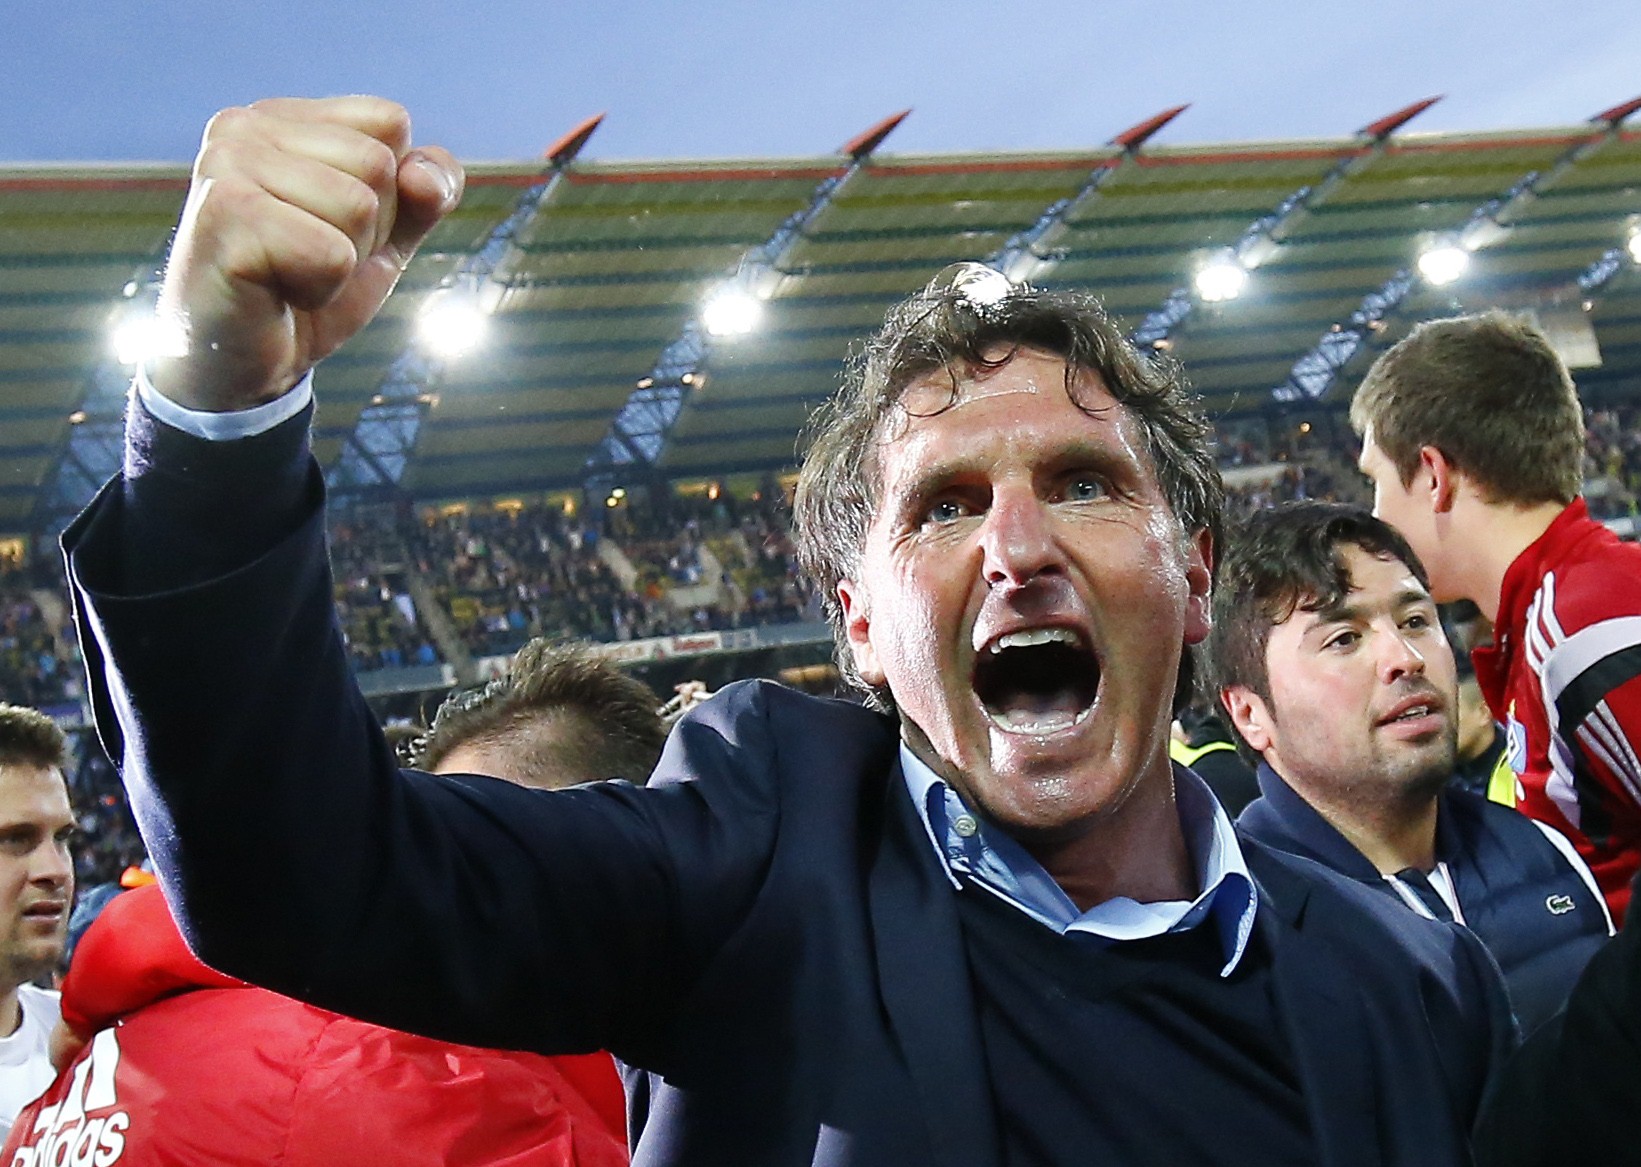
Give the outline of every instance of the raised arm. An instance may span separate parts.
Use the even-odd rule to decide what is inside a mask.
[[[455,200],[461,174],[442,152],[411,150],[404,111],[372,98],[268,103],[221,115],[210,126],[167,274],[163,304],[187,325],[187,349],[151,370],[163,398],[193,411],[166,425],[164,402],[139,396],[128,417],[126,468],[64,535],[99,733],[121,773],[177,922],[199,957],[228,974],[370,1020],[474,1044],[516,1043],[545,1050],[643,1047],[649,1021],[633,998],[660,1009],[664,993],[630,991],[676,966],[677,854],[690,850],[691,824],[712,820],[708,795],[658,795],[627,786],[546,794],[501,782],[400,772],[351,676],[335,616],[324,534],[323,479],[307,447],[307,410],[223,441],[190,431],[201,410],[219,414],[274,403],[378,309],[415,245]],[[726,862],[721,845],[695,866],[714,871]],[[758,838],[748,837],[748,856],[729,863],[757,863]]]

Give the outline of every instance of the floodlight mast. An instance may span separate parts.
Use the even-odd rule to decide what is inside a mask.
[[[701,312],[685,323],[678,337],[663,349],[650,373],[640,379],[583,470],[583,490],[588,500],[606,497],[613,486],[623,483],[659,486],[656,466],[691,394],[707,377],[713,336],[731,337],[743,329],[714,330],[709,306],[716,297],[741,298],[740,313],[751,314],[750,303],[760,305],[774,293],[785,274],[785,261],[813,223],[852,178],[866,166],[874,150],[911,114],[909,108],[883,119],[841,146],[837,152],[848,160],[839,171],[817,185],[807,206],[787,218],[764,243],[748,250],[708,296]]]
[[[1398,270],[1383,285],[1368,294],[1348,320],[1335,323],[1314,348],[1296,360],[1288,379],[1270,392],[1274,401],[1289,402],[1320,399],[1337,383],[1346,366],[1363,354],[1381,351],[1391,340],[1387,319],[1397,313],[1420,281],[1416,263]],[[1540,192],[1597,151],[1620,137],[1624,120],[1641,108],[1641,98],[1605,110],[1589,119],[1593,132],[1564,152],[1546,171],[1528,171],[1507,191],[1475,207],[1453,236],[1457,245],[1469,253],[1498,243]],[[1599,269],[1609,256],[1603,256],[1577,277],[1581,287],[1588,279],[1595,290],[1605,287],[1615,272],[1600,277]]]
[[[457,359],[453,354],[430,351],[413,339],[396,359],[325,474],[331,491],[340,499],[396,496],[448,361]],[[430,295],[468,297],[475,312],[499,302],[507,287],[504,275],[518,254],[516,241],[552,196],[563,176],[603,121],[604,113],[583,120],[542,154],[547,166],[539,179],[520,194],[507,217],[493,230],[482,246],[459,265]]]

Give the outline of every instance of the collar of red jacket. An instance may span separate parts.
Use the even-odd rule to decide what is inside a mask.
[[[82,936],[62,988],[62,1011],[65,1022],[81,1037],[89,1036],[135,1010],[176,993],[205,988],[243,987],[243,983],[207,968],[188,949],[157,885],[148,885],[116,895]]]

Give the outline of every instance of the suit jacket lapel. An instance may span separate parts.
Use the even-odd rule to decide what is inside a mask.
[[[898,764],[889,777],[882,842],[870,872],[870,912],[883,1002],[917,1094],[936,1161],[943,1167],[994,1167],[1000,1160],[995,1117],[952,887],[942,871],[910,802]]]
[[[1303,926],[1310,890],[1303,879],[1281,867],[1264,861],[1250,847],[1249,860],[1260,886],[1259,928],[1271,952],[1276,1007],[1305,1099],[1318,1161],[1324,1167],[1379,1167],[1384,1158],[1373,1103],[1380,1085],[1375,1079],[1373,1051],[1376,1046],[1360,996],[1352,991],[1353,973],[1335,945],[1326,943],[1325,928]]]

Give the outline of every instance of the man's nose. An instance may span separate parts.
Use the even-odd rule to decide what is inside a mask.
[[[1055,536],[1053,517],[1046,503],[1033,492],[1024,489],[995,492],[982,532],[985,578],[991,586],[1022,585],[1044,572],[1059,571],[1063,566],[1063,556]]]
[[[1389,683],[1408,675],[1422,675],[1426,667],[1425,657],[1406,635],[1398,630],[1384,640],[1386,647],[1381,656],[1380,665],[1384,680]]]
[[[31,881],[57,886],[65,886],[72,877],[73,867],[72,857],[66,844],[54,839],[48,839],[35,849],[31,857]]]

